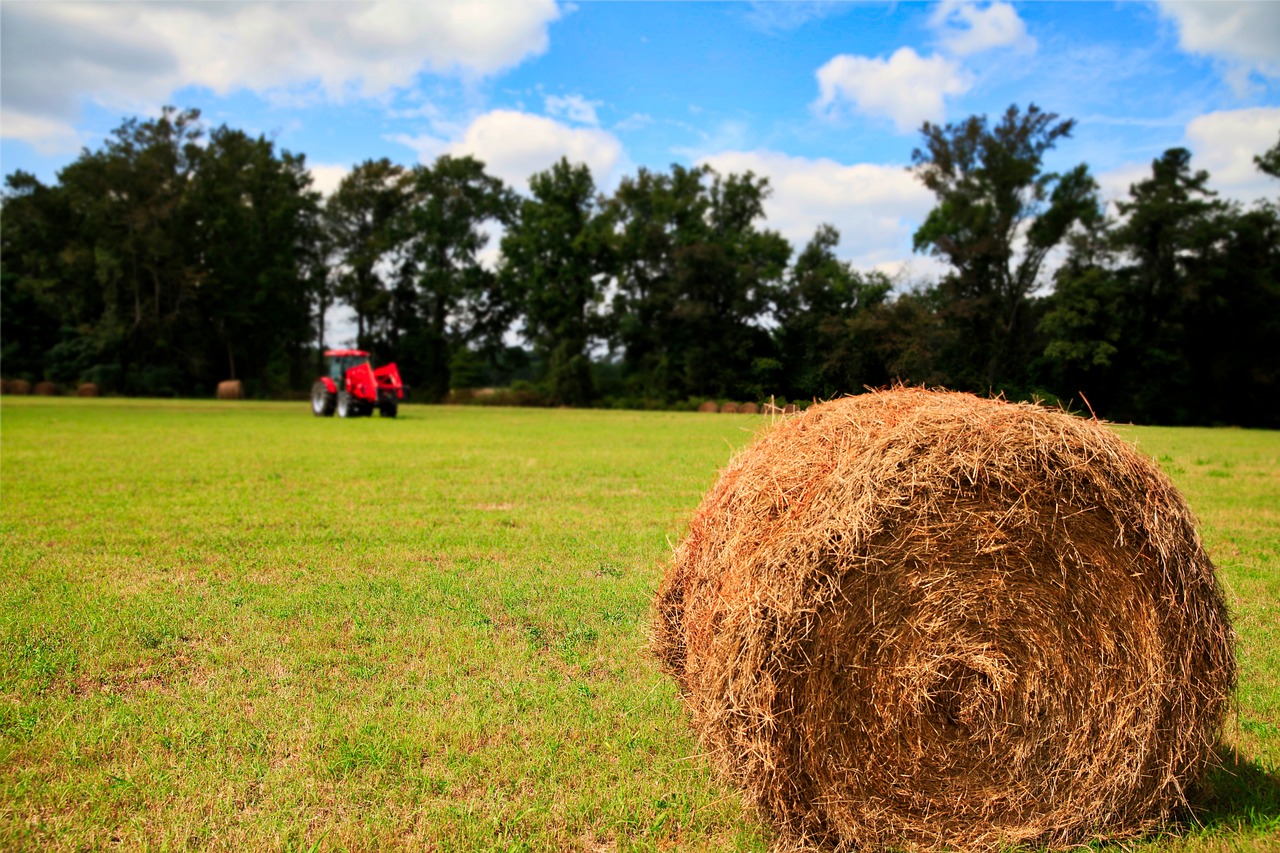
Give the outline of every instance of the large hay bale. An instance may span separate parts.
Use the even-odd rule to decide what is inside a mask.
[[[759,406],[753,402],[748,402],[741,405],[738,411],[742,414],[758,414],[760,410]]]
[[[57,396],[59,393],[59,388],[55,383],[48,381],[42,381],[35,384],[32,390],[35,395],[42,396]]]
[[[717,413],[719,409],[718,404],[713,400],[708,400],[700,404],[697,410],[700,413]]]
[[[218,400],[238,400],[243,399],[243,388],[240,380],[227,380],[218,383],[216,394]]]
[[[77,397],[97,397],[100,393],[99,387],[94,383],[86,383],[79,384],[77,391]]]
[[[737,413],[739,409],[738,404],[732,401],[727,401],[720,406],[719,413]]]
[[[6,393],[16,395],[29,395],[31,392],[31,384],[27,380],[19,379],[12,379],[7,382]]]
[[[678,680],[694,727],[712,759],[786,839],[836,848],[985,849],[1023,841],[1053,846],[1138,834],[1172,819],[1210,760],[1234,681],[1231,629],[1214,573],[1183,500],[1159,469],[1103,425],[1051,410],[951,393],[901,389],[829,402],[782,420],[730,464],[701,504],[658,592],[653,643],[665,669]]]

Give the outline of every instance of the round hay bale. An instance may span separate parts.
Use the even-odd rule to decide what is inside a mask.
[[[721,413],[737,413],[739,409],[737,402],[728,401],[721,405],[719,411]]]
[[[93,383],[82,383],[77,390],[77,397],[98,397],[100,393],[99,387]]]
[[[59,393],[59,388],[55,383],[48,381],[42,381],[35,384],[32,390],[35,395],[44,396],[57,396]]]
[[[240,380],[226,380],[219,383],[216,390],[217,399],[222,400],[238,400],[243,399],[243,388]]]
[[[1210,761],[1234,682],[1233,636],[1212,565],[1200,544],[1188,506],[1159,469],[1103,425],[1056,411],[953,393],[898,389],[828,402],[781,421],[727,467],[698,509],[658,592],[652,647],[681,688],[692,723],[714,763],[785,838],[842,849],[988,849],[1021,842],[1052,846],[1132,836],[1170,822]]]
[[[742,414],[758,414],[760,410],[759,406],[753,402],[748,402],[741,405],[738,411]]]
[[[29,395],[31,392],[31,385],[27,380],[19,379],[12,379],[7,382],[6,393],[16,395]]]
[[[796,414],[799,410],[796,404],[787,404],[783,410],[783,414],[788,415],[792,414]]]
[[[714,413],[718,412],[719,408],[718,404],[713,400],[708,400],[700,404],[697,411],[701,413]]]

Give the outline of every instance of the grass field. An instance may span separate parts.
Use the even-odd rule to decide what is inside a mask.
[[[644,652],[649,600],[672,541],[717,470],[764,420],[749,416],[405,406],[397,420],[316,420],[305,404],[6,398],[0,420],[0,849],[261,849],[768,849],[770,834],[710,772],[686,726],[674,689]],[[1142,850],[1280,850],[1280,433],[1123,427],[1120,431],[1160,461],[1198,512],[1239,632],[1240,697],[1196,828],[1139,845]]]

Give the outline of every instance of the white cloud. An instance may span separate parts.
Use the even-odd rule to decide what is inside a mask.
[[[911,255],[911,236],[933,205],[933,196],[904,166],[861,163],[848,165],[828,159],[810,159],[769,151],[727,151],[700,159],[722,174],[751,172],[768,178],[773,193],[766,202],[767,227],[778,230],[800,252],[822,222],[833,224],[841,233],[840,256],[865,269],[879,267],[898,271]]]
[[[313,180],[312,188],[326,196],[335,191],[341,182],[350,172],[350,168],[344,165],[315,163],[308,167]]]
[[[40,116],[4,111],[0,119],[0,136],[27,140],[42,155],[51,155],[73,153],[79,150],[84,144],[84,140],[71,125],[60,121],[47,119]]]
[[[1173,20],[1178,28],[1180,47],[1186,51],[1214,57],[1225,62],[1228,70],[1227,77],[1239,91],[1248,90],[1253,75],[1280,80],[1280,2],[1186,2],[1182,0],[1161,0],[1159,5],[1163,15]]]
[[[999,1],[985,6],[958,0],[947,0],[938,6],[930,20],[930,24],[940,31],[942,46],[952,55],[965,56],[1001,47],[1009,47],[1028,52],[1036,50],[1036,40],[1027,34],[1025,24],[1011,5]]]
[[[814,106],[818,111],[830,115],[846,102],[859,114],[891,118],[900,133],[914,132],[924,120],[939,122],[945,117],[944,97],[967,93],[972,83],[955,62],[940,56],[922,57],[909,47],[901,47],[887,59],[850,55],[837,55],[816,72],[821,94]]]
[[[545,98],[545,109],[548,115],[560,118],[564,118],[576,123],[594,126],[599,126],[599,121],[596,111],[596,107],[601,106],[602,102],[588,100],[580,95],[556,96],[552,95]]]
[[[788,0],[784,3],[773,0],[766,0],[766,2],[752,2],[744,19],[754,27],[766,33],[777,33],[798,29],[811,21],[818,20],[847,11],[848,5],[843,3],[823,2],[808,2],[804,0]]]
[[[1280,108],[1272,107],[1213,112],[1196,117],[1186,125],[1183,145],[1192,152],[1191,169],[1209,171],[1209,186],[1223,198],[1247,204],[1262,198],[1275,198],[1280,194],[1276,180],[1258,171],[1253,159],[1275,145],[1280,138]],[[1103,199],[1109,202],[1128,199],[1131,184],[1151,178],[1151,162],[1125,164],[1095,176],[1101,186]]]
[[[652,116],[646,113],[635,113],[614,125],[613,129],[620,132],[627,132],[640,129],[653,124],[654,120]]]
[[[3,82],[4,134],[39,141],[42,136],[35,118],[67,127],[84,101],[138,111],[165,101],[175,90],[202,85],[221,95],[245,89],[276,97],[321,96],[336,100],[352,95],[373,96],[408,85],[423,71],[472,77],[492,74],[548,49],[548,25],[561,14],[553,0],[506,3],[495,0],[457,0],[431,3],[353,2],[245,4],[75,3],[6,3],[0,6],[0,78]]]
[[[1210,172],[1211,185],[1226,198],[1247,202],[1266,196],[1277,197],[1280,186],[1276,180],[1258,171],[1253,159],[1275,145],[1280,138],[1280,108],[1271,107],[1207,113],[1192,120],[1186,127],[1187,146],[1193,153],[1192,167]]]
[[[444,140],[427,135],[413,137],[402,135],[389,137],[416,150],[422,162],[430,162],[441,154],[470,155],[484,162],[489,173],[499,177],[518,190],[526,190],[531,176],[550,167],[563,156],[573,163],[585,163],[590,169],[598,187],[606,191],[612,188],[631,166],[620,141],[612,133],[593,127],[572,127],[543,116],[508,110],[495,110],[477,117],[456,140]]]

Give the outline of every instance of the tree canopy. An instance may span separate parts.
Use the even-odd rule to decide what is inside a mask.
[[[350,311],[357,345],[397,364],[418,401],[444,401],[455,389],[517,384],[521,401],[560,405],[692,406],[703,400],[822,399],[899,381],[1061,401],[1117,420],[1279,426],[1280,206],[1274,199],[1247,206],[1219,199],[1186,148],[1164,151],[1108,217],[1086,164],[1051,172],[1048,155],[1069,142],[1075,122],[1031,105],[998,115],[923,127],[909,167],[936,200],[914,235],[914,247],[946,264],[944,275],[911,286],[841,259],[839,230],[824,223],[798,251],[768,225],[769,182],[755,174],[720,174],[704,165],[637,170],[603,193],[587,166],[564,159],[530,178],[526,192],[506,185],[472,157],[447,155],[409,167],[384,159],[360,161],[326,199],[313,190],[304,157],[225,125],[207,129],[197,112],[168,108],[152,120],[127,119],[95,150],[86,149],[48,185],[22,171],[6,176],[0,231],[0,364],[5,376],[70,384],[91,380],[112,394],[209,394],[220,379],[241,378],[252,395],[280,395],[307,388],[318,367],[328,328]],[[1280,178],[1279,142],[1254,158],[1260,173]]]

